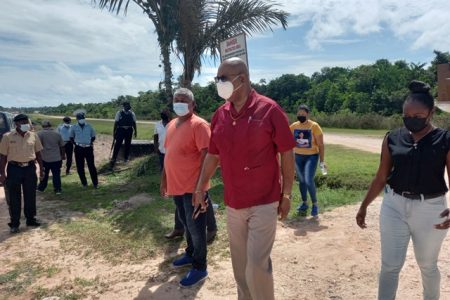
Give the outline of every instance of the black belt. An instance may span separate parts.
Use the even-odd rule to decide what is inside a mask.
[[[408,192],[404,191],[405,192],[398,192],[394,191],[394,193],[406,198],[413,200],[420,200],[423,198],[424,200],[436,198],[442,196],[446,194],[445,192],[434,193],[430,194],[420,194]]]
[[[35,161],[34,160],[30,160],[32,161],[24,162],[10,161],[7,163],[15,166],[23,167],[27,167],[35,164]]]

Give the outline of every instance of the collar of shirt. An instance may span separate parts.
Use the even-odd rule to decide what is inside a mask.
[[[12,129],[12,134],[23,136],[16,130],[18,129],[14,129],[13,131]],[[30,131],[26,131],[28,132],[25,132],[24,136],[26,136],[30,135]]]

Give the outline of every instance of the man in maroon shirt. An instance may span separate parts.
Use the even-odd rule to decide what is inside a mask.
[[[278,213],[283,220],[288,214],[290,208],[291,192],[294,176],[294,159],[293,150],[295,142],[290,130],[287,117],[277,103],[267,97],[260,95],[251,87],[248,69],[244,61],[236,57],[223,61],[218,70],[216,83],[219,96],[227,100],[214,114],[211,124],[211,140],[194,197],[194,204],[204,210],[206,205],[203,201],[204,186],[212,176],[220,161],[221,170],[224,184],[224,196],[227,207],[227,224],[234,275],[238,288],[238,299],[269,300],[274,299],[272,268],[270,256],[275,237]],[[277,159],[279,153],[281,160]]]

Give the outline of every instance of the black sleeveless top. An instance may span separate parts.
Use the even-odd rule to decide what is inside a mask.
[[[444,129],[438,128],[433,130],[416,143],[414,141],[409,131],[403,127],[388,133],[387,138],[388,147],[393,161],[393,167],[389,176],[387,182],[396,193],[407,192],[418,194],[427,194],[444,193],[448,190],[445,182],[444,175],[446,163],[446,157],[449,150],[450,142],[450,133]]]

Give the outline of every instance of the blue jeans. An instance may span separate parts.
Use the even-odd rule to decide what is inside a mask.
[[[424,300],[438,300],[440,295],[440,273],[437,264],[439,253],[444,239],[448,230],[439,230],[434,228],[434,224],[442,223],[443,219],[439,215],[447,206],[446,197],[442,196],[435,198],[424,200],[411,200],[395,193],[387,186],[381,209],[380,217],[381,259],[381,268],[379,280],[379,287],[378,300],[391,300],[395,299],[398,285],[399,275],[404,263],[408,247],[409,241],[412,240],[415,257],[421,272]]]
[[[193,268],[203,271],[207,270],[207,253],[206,230],[206,213],[202,213],[194,220],[192,217],[194,211],[194,207],[192,205],[192,193],[185,193],[187,194],[174,196],[174,199],[180,219],[185,228],[185,234],[187,243],[186,254],[193,258]]]
[[[299,182],[299,186],[301,197],[303,202],[307,202],[307,192],[309,192],[313,204],[317,203],[316,193],[316,189],[314,179],[319,157],[319,154],[307,155],[295,154],[296,170],[297,175]]]

